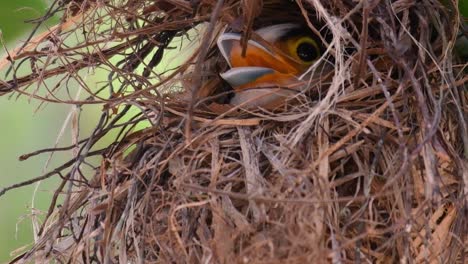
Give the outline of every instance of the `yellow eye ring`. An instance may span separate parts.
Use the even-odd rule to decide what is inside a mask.
[[[312,64],[320,55],[320,49],[315,40],[308,36],[304,36],[299,38],[294,42],[290,45],[290,54],[292,54],[294,58],[301,62],[305,64]]]

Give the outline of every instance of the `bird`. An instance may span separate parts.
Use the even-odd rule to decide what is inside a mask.
[[[234,96],[230,99],[229,104],[246,108],[253,108],[258,107],[271,108],[276,106],[287,98],[305,89],[307,86],[303,80],[311,66],[318,61],[324,50],[324,46],[317,35],[312,32],[307,26],[294,23],[281,23],[260,28],[254,31],[259,39],[248,39],[244,52],[240,33],[226,32],[220,35],[217,40],[217,46],[222,56],[227,62],[229,69],[219,75],[234,89]]]

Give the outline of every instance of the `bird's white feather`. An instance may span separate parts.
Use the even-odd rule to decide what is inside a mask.
[[[261,28],[255,31],[260,36],[265,40],[271,43],[275,42],[280,38],[284,36],[290,31],[293,29],[297,28],[300,26],[298,24],[290,23],[285,23],[281,24],[278,24]]]

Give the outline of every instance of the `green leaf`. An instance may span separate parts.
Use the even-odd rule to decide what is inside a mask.
[[[468,19],[468,0],[460,0],[459,3],[459,9],[461,14],[465,20]]]

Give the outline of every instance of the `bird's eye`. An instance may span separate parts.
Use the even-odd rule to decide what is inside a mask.
[[[296,43],[296,47],[295,51],[297,58],[306,63],[310,63],[317,59],[320,55],[320,51],[318,46],[315,41],[311,38],[307,37],[303,37],[305,38],[300,38]]]
[[[297,54],[298,57],[303,61],[308,62],[312,61],[317,57],[317,53],[315,47],[310,43],[305,42],[300,44],[299,44],[296,50]]]

